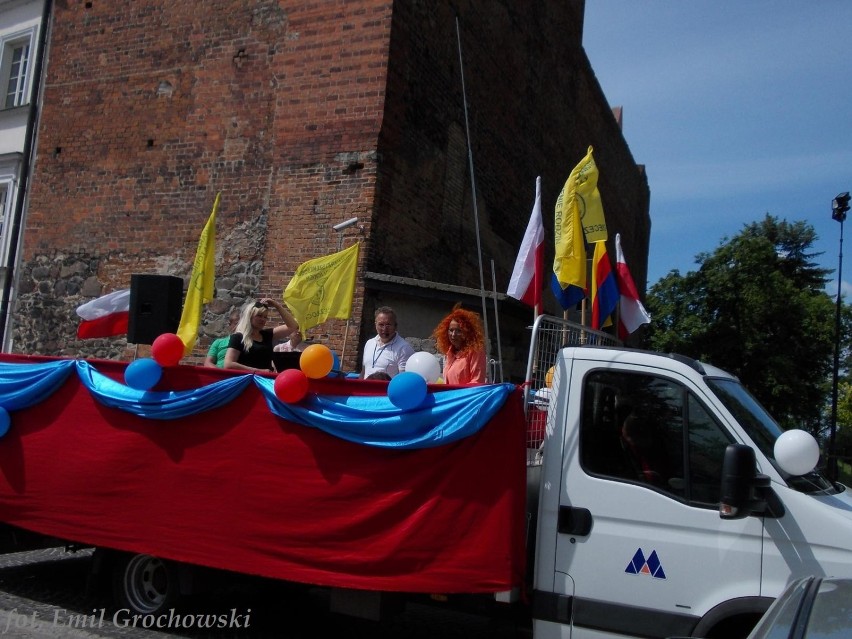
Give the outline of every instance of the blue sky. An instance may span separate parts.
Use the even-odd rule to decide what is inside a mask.
[[[651,192],[651,238],[648,275],[648,287],[675,268],[682,273],[696,270],[695,254],[713,251],[725,238],[738,234],[745,224],[763,219],[766,213],[790,221],[806,221],[817,230],[817,263],[835,271],[827,291],[835,295],[841,224],[831,219],[831,202],[836,194],[852,190],[852,2],[841,0],[746,0],[587,0],[583,42],[592,67],[611,107],[623,106],[623,134],[636,162],[645,165]],[[852,215],[844,225],[843,292],[848,297],[852,287]]]

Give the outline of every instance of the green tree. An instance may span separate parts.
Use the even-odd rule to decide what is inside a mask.
[[[848,485],[852,480],[852,383],[847,379],[839,384],[837,419],[837,426],[835,442],[835,454],[839,463],[839,480]]]
[[[784,427],[804,428],[818,435],[824,426],[824,408],[829,397],[834,345],[834,304],[823,288],[831,271],[815,265],[812,248],[816,235],[812,227],[804,222],[790,223],[768,215],[761,221],[749,224],[733,239],[724,238],[715,251],[697,255],[698,270],[683,275],[673,270],[650,289],[647,301],[653,320],[649,333],[649,342],[655,350],[678,352],[719,366],[738,376]]]
[[[852,462],[852,384],[847,380],[839,384],[838,402],[837,421],[838,427],[836,433],[836,447],[838,457],[846,459],[847,463]]]

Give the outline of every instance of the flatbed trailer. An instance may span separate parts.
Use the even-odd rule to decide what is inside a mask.
[[[126,363],[5,355],[0,356],[0,403],[10,415],[8,432],[0,440],[0,522],[72,543],[179,563],[335,588],[414,593],[488,593],[518,589],[523,581],[526,472],[522,391],[509,384],[472,387],[430,386],[427,402],[413,411],[401,411],[387,400],[387,383],[337,378],[311,380],[308,396],[297,404],[284,404],[274,395],[274,378],[192,366],[166,367],[160,383],[150,391],[135,390],[122,383]]]

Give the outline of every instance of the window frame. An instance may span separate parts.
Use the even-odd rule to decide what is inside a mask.
[[[26,106],[31,103],[32,78],[34,63],[34,46],[36,41],[37,25],[11,33],[0,35],[0,86],[2,86],[3,98],[0,110],[8,110]],[[23,73],[23,86],[16,92],[20,94],[20,100],[11,106],[6,106],[6,100],[8,96],[9,83],[11,79],[12,61],[14,51],[22,45],[28,48],[26,67]]]
[[[6,261],[9,253],[9,249],[11,242],[10,227],[15,208],[16,199],[18,195],[17,189],[18,185],[18,175],[19,165],[14,163],[7,163],[0,160],[0,185],[5,191],[5,210],[0,211],[0,215],[2,215],[2,225],[0,225],[0,269],[6,266]],[[0,282],[2,282],[2,277],[0,277]]]
[[[691,507],[706,509],[718,509],[718,502],[711,503],[698,499],[693,494],[691,461],[692,445],[691,412],[690,401],[694,402],[729,443],[736,441],[732,434],[702,399],[702,398],[682,382],[663,375],[645,371],[619,370],[608,368],[602,368],[586,372],[584,377],[582,391],[581,419],[579,445],[580,449],[579,458],[581,467],[586,474],[604,479],[639,485],[659,493]],[[606,387],[606,381],[596,377],[601,374],[608,375],[644,377],[648,380],[657,380],[673,386],[679,396],[681,438],[679,455],[684,485],[682,494],[622,475],[590,467],[587,447],[590,434],[593,440],[601,441],[601,433],[594,432],[595,424],[585,424],[587,417],[600,413],[602,409],[593,407],[590,403],[595,401],[589,391],[591,382],[601,384],[601,388]],[[617,410],[603,412],[612,412],[614,417]]]

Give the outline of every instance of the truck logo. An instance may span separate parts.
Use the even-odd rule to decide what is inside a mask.
[[[641,548],[639,547],[625,570],[626,573],[641,575],[647,575],[659,579],[667,579],[655,549],[646,559]]]

